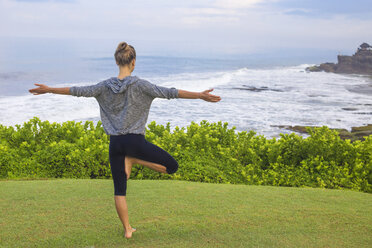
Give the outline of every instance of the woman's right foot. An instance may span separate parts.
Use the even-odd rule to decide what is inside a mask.
[[[133,164],[133,160],[129,157],[125,157],[125,172],[127,176],[127,180],[129,180],[130,175],[132,168]]]
[[[127,231],[126,229],[125,231],[125,235],[124,233],[125,238],[129,239],[130,238],[132,237],[132,233],[136,231],[136,229],[134,228],[129,228],[131,229]]]

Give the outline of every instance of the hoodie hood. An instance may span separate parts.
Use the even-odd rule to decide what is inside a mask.
[[[106,85],[109,86],[114,93],[120,93],[125,92],[129,85],[130,85],[134,83],[140,79],[136,76],[128,76],[121,80],[116,77],[111,77],[110,79],[106,80]]]

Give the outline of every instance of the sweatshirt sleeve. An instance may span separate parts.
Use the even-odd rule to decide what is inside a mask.
[[[151,83],[146,80],[141,80],[141,83],[140,81],[139,85],[142,91],[143,92],[148,95],[152,96],[154,98],[168,98],[166,99],[178,98],[178,89],[177,89],[173,87],[169,88],[161,86],[156,85]]]
[[[103,91],[105,87],[104,81],[99,83],[94,85],[84,86],[76,86],[70,87],[70,91],[69,89],[71,95],[79,97],[83,96],[84,97],[96,97],[100,95]]]

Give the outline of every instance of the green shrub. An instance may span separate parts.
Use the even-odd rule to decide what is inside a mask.
[[[235,127],[228,128],[228,123],[202,121],[198,124],[193,122],[187,127],[170,129],[170,122],[165,126],[151,122],[146,129],[146,139],[167,151],[179,162],[179,170],[172,175],[162,174],[140,166],[133,166],[131,179],[173,179],[219,183],[267,185],[303,187],[315,187],[339,189],[349,189],[372,193],[372,135],[361,141],[342,140],[336,130],[332,130],[325,126],[308,130],[310,135],[307,139],[295,134],[280,134],[279,138],[268,139],[251,131],[236,132]],[[59,124],[41,120],[36,116],[23,124],[13,127],[0,125],[0,178],[111,178],[108,150],[109,150],[109,137],[105,134],[100,120],[95,127],[92,121],[80,122],[69,121]]]

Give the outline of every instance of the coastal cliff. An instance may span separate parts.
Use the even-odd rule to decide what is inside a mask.
[[[314,66],[306,68],[307,71],[316,72],[321,71],[337,73],[354,74],[359,74],[372,75],[372,46],[366,43],[362,43],[354,55],[350,56],[342,55],[338,55],[338,63],[323,63],[318,66]]]

